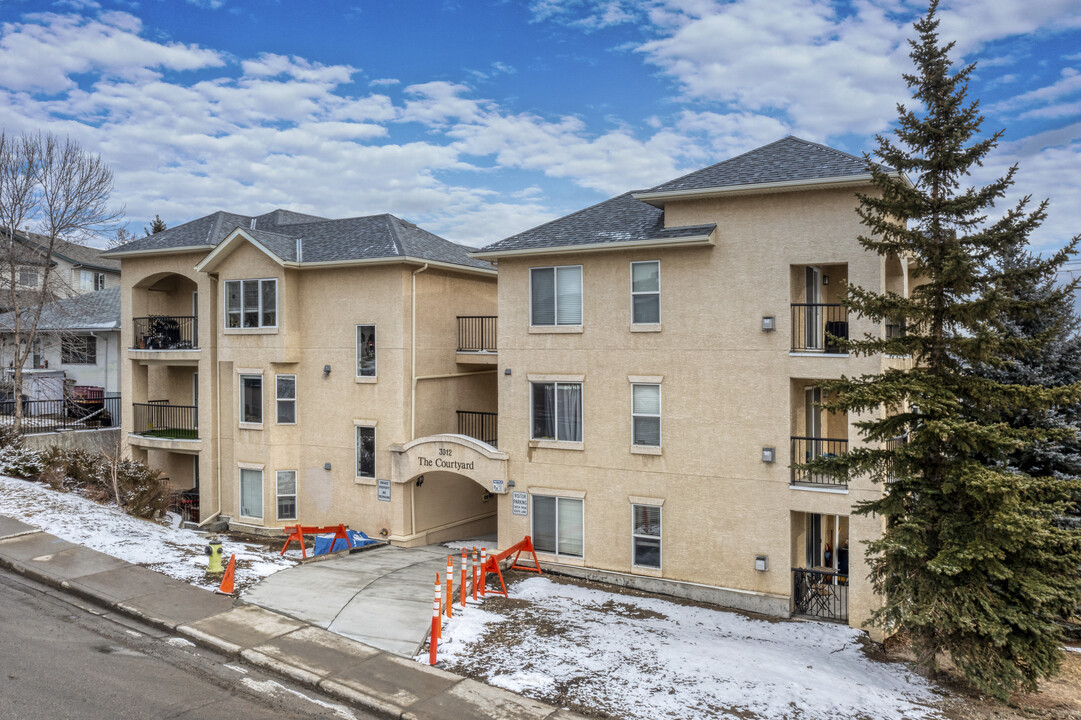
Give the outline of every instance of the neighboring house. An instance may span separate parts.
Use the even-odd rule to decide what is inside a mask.
[[[488,474],[482,488],[472,478],[438,470],[450,457],[424,437],[437,435],[501,461],[500,452],[459,432],[495,441],[495,272],[488,263],[470,258],[466,249],[391,215],[332,220],[278,210],[257,217],[218,212],[114,249],[106,255],[122,262],[123,430],[134,456],[164,470],[178,489],[198,488],[202,522],[225,517],[233,528],[272,532],[299,520],[305,524],[347,523],[406,545],[495,531],[496,524]],[[423,481],[401,468],[402,445],[432,454],[432,470]],[[460,326],[474,345],[460,346]]]
[[[909,294],[908,264],[862,250],[856,192],[872,192],[865,160],[815,143],[788,137],[645,191],[627,193],[485,247],[472,257],[499,262],[499,449],[508,456],[506,478],[514,493],[499,498],[499,546],[530,534],[542,562],[567,573],[778,616],[809,615],[862,625],[876,605],[862,551],[865,541],[880,536],[882,519],[852,514],[854,504],[880,496],[882,487],[861,476],[846,483],[791,467],[816,456],[843,452],[862,443],[855,418],[823,412],[820,382],[909,364],[910,359],[848,356],[829,337],[904,332],[849,315],[837,301],[845,283]]]
[[[53,247],[51,276],[54,280],[50,285],[49,292],[52,299],[62,299],[73,295],[120,287],[120,261],[101,257],[104,250],[58,240]],[[48,239],[38,234],[24,231],[16,231],[15,239],[19,246],[20,262],[15,280],[16,290],[26,294],[25,304],[34,304],[36,300],[35,293],[41,289],[44,276],[44,262]],[[13,307],[6,295],[8,286],[6,274],[0,276],[4,292],[0,292],[0,309],[9,310]]]
[[[1081,278],[1081,260],[1075,260],[1064,264],[1058,274],[1057,279],[1064,285],[1075,281]],[[1081,286],[1074,292],[1074,306],[1076,314],[1081,318]]]
[[[68,380],[67,385],[102,387],[108,396],[120,393],[120,288],[115,288],[51,302],[44,307],[38,324],[37,337],[23,367],[27,385],[23,392],[31,399],[56,400],[62,396],[57,380]],[[5,378],[10,381],[14,357],[13,313],[0,314],[0,365],[6,372]]]

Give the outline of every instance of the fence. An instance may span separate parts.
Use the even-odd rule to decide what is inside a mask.
[[[70,397],[58,400],[21,400],[23,417],[20,433],[27,434],[72,430],[107,428],[119,426],[121,422],[121,397],[79,398]],[[0,402],[0,422],[7,424],[13,423],[15,412],[15,402],[9,398]]]
[[[811,472],[797,466],[819,458],[827,458],[836,456],[847,452],[848,439],[837,439],[810,437],[791,437],[792,448],[791,453],[792,475],[791,482],[796,483],[804,483],[843,487],[847,485],[846,479],[824,474]]]
[[[465,435],[482,441],[493,447],[497,447],[497,413],[468,411],[457,411],[458,434]]]
[[[497,316],[457,316],[458,328],[458,352],[496,352],[496,339]]]
[[[171,405],[160,401],[152,403],[133,403],[133,433],[141,435],[166,439],[198,439],[197,418],[197,406]]]
[[[193,316],[149,316],[133,318],[133,339],[137,349],[160,350],[193,349],[198,347],[197,332],[197,319]]]
[[[813,569],[793,568],[793,610],[794,614],[835,621],[846,622],[848,618],[848,575],[837,572]]]

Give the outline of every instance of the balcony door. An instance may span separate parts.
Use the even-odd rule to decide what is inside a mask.
[[[807,350],[823,350],[822,335],[822,296],[821,292],[822,282],[822,273],[821,268],[809,265],[805,269],[805,345]]]

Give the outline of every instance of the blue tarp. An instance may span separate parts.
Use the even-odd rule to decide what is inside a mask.
[[[334,535],[316,535],[315,540],[314,555],[321,555],[336,551],[347,549],[349,546],[344,539],[339,539],[333,542],[333,549],[331,545]],[[379,542],[370,538],[362,532],[349,529],[346,531],[352,543],[352,547],[362,547]]]

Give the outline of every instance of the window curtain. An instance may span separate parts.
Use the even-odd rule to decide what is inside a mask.
[[[556,411],[555,385],[551,383],[533,383],[532,388],[532,426],[532,439],[556,439]]]
[[[259,327],[259,285],[258,281],[252,280],[245,280],[243,283],[242,293],[243,299],[243,327],[248,328],[252,328]]]
[[[634,445],[655,446],[660,446],[660,388],[656,385],[646,385],[634,384],[632,388],[632,411],[635,416],[633,420]]]
[[[582,388],[580,384],[557,384],[558,426],[558,439],[562,441],[582,442]]]
[[[556,325],[582,325],[582,267],[558,267],[556,274]]]
[[[241,505],[240,514],[245,517],[263,518],[263,504],[262,471],[249,469],[241,469],[240,474]]]
[[[577,499],[557,498],[558,553],[562,555],[569,555],[579,557],[583,555],[584,544],[583,531],[583,501]]]
[[[532,539],[535,549],[541,552],[556,553],[556,497],[532,496],[533,516],[533,531]]]

